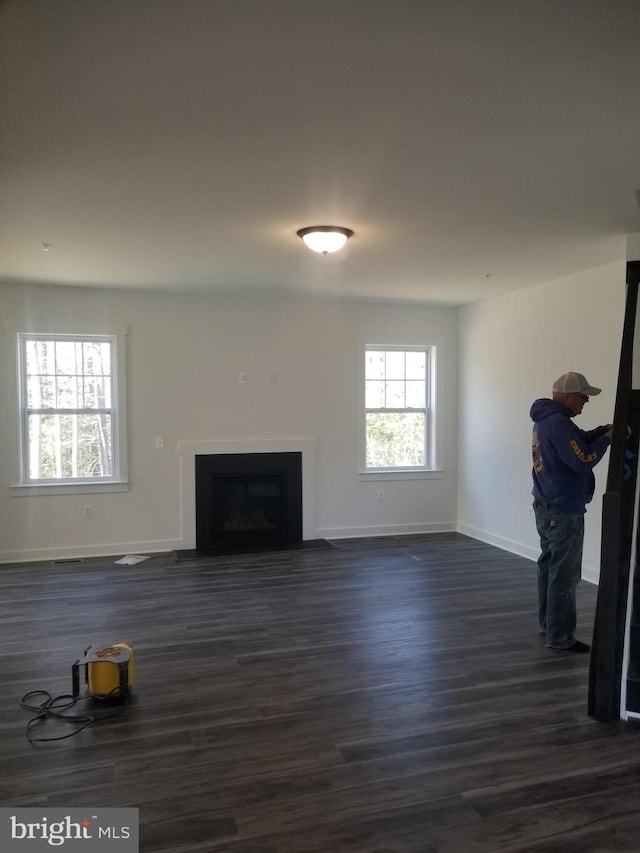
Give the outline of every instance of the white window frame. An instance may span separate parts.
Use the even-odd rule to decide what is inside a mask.
[[[18,417],[14,421],[13,435],[10,442],[12,463],[11,495],[39,495],[114,492],[128,491],[127,413],[126,372],[126,327],[93,328],[83,324],[81,329],[71,329],[67,327],[19,329],[13,331],[12,336],[15,342],[15,397]],[[47,479],[30,479],[28,465],[28,413],[26,386],[25,341],[34,339],[75,341],[92,340],[105,340],[111,343],[112,417],[112,453],[113,469],[110,477]]]
[[[436,347],[432,345],[367,344],[362,342],[358,347],[358,465],[359,480],[408,479],[422,479],[439,478],[443,475],[438,465],[436,426]],[[424,352],[426,356],[425,395],[425,410],[407,408],[406,411],[424,411],[425,417],[425,464],[421,466],[399,467],[366,467],[366,419],[367,411],[374,411],[366,408],[365,383],[366,352],[372,350],[406,352]],[[389,409],[385,411],[405,411],[400,409],[394,410]]]

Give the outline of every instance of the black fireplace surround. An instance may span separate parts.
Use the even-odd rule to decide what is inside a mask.
[[[271,548],[294,547],[302,543],[302,454],[298,452],[219,454],[195,455],[196,511],[196,551],[201,554],[267,550]]]

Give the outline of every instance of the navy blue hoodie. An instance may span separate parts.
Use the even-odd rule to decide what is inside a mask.
[[[558,402],[544,398],[535,401],[531,407],[530,416],[534,420],[532,442],[533,466],[533,496],[559,512],[569,514],[583,514],[594,493],[595,481],[593,469],[602,459],[611,441],[605,434],[608,427],[600,426],[590,431],[583,431],[574,424],[572,410]]]

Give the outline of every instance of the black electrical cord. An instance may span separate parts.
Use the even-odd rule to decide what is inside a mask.
[[[27,724],[26,734],[30,743],[61,740],[75,735],[97,721],[121,716],[128,701],[128,692],[123,701],[122,706],[118,712],[99,716],[84,714],[72,714],[66,713],[69,709],[74,708],[78,701],[87,701],[97,697],[86,697],[82,700],[65,693],[53,698],[49,692],[42,690],[34,690],[25,694],[19,702],[22,707],[37,714]],[[67,734],[50,737],[33,737],[32,730],[38,725],[50,718],[57,719],[76,724],[76,728]],[[30,704],[35,696],[45,697],[40,704]],[[115,693],[119,691],[119,687],[115,687],[107,696],[100,698],[109,699]]]

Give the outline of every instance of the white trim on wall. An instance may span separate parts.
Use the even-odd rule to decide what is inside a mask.
[[[347,539],[368,537],[385,538],[383,537],[425,534],[447,532],[456,532],[456,522],[426,522],[424,523],[396,524],[389,524],[347,527],[343,528],[319,528],[317,532],[318,538],[329,539]]]
[[[539,549],[489,532],[463,523],[458,523],[456,530],[462,534],[494,546],[506,551],[533,561],[532,568],[532,579],[536,577],[536,564],[539,554]],[[599,578],[599,568],[583,563],[582,570],[582,579],[597,586]]]

